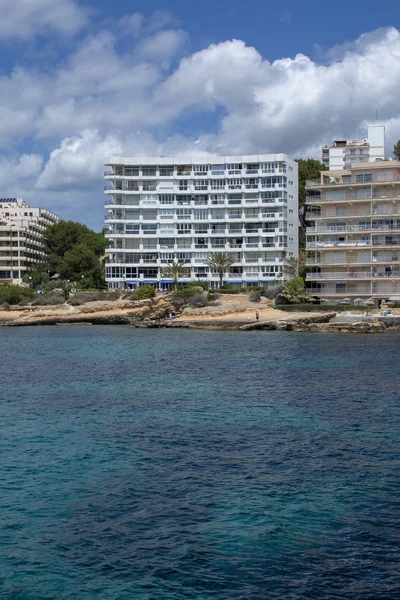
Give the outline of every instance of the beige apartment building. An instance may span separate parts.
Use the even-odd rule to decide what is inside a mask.
[[[392,296],[400,296],[400,161],[377,161],[354,164],[347,170],[322,171],[320,180],[307,182],[308,196],[306,200],[308,226],[306,233],[308,293],[329,299],[358,298],[388,299]]]
[[[43,234],[46,228],[58,221],[58,217],[53,213],[44,209],[30,207],[21,198],[0,198],[0,283],[21,283],[28,271],[33,269],[44,260]]]

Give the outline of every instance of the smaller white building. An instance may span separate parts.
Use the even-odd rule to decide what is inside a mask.
[[[324,146],[322,149],[322,162],[329,171],[349,169],[354,165],[367,162],[372,162],[385,159],[385,125],[368,125],[368,137],[360,140],[335,140],[331,146]]]
[[[31,207],[19,198],[0,198],[0,283],[21,283],[24,276],[30,271],[44,261],[44,255],[43,234],[48,226],[57,223],[58,217],[53,213],[45,209]]]

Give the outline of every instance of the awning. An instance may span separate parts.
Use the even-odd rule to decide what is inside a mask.
[[[125,283],[131,284],[139,282],[138,281],[138,279],[125,279]]]
[[[231,284],[234,285],[242,284],[242,280],[229,280],[225,282],[229,285]]]
[[[161,278],[160,283],[174,283],[174,280],[172,279]]]
[[[157,280],[155,279],[144,279],[143,282],[143,284],[156,284],[157,282]]]

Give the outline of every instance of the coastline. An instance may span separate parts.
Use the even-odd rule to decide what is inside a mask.
[[[153,300],[132,301],[128,298],[112,302],[108,301],[88,302],[78,306],[72,306],[66,303],[54,306],[36,306],[16,307],[0,310],[0,326],[14,327],[33,326],[113,325],[128,325],[138,328],[175,328],[235,331],[268,331],[380,333],[388,329],[400,329],[400,317],[384,318],[377,314],[365,315],[361,314],[345,316],[332,312],[287,312],[271,307],[271,301],[264,299],[259,303],[252,303],[246,298],[238,296],[222,297],[213,305],[200,309],[176,308],[168,295],[157,295]],[[259,322],[255,317],[255,312],[259,312]]]

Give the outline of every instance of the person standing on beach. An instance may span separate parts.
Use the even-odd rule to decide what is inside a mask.
[[[259,320],[259,313],[260,312],[256,311],[255,316],[257,323]]]
[[[249,313],[247,318],[248,322],[252,321],[251,320],[251,316]]]

